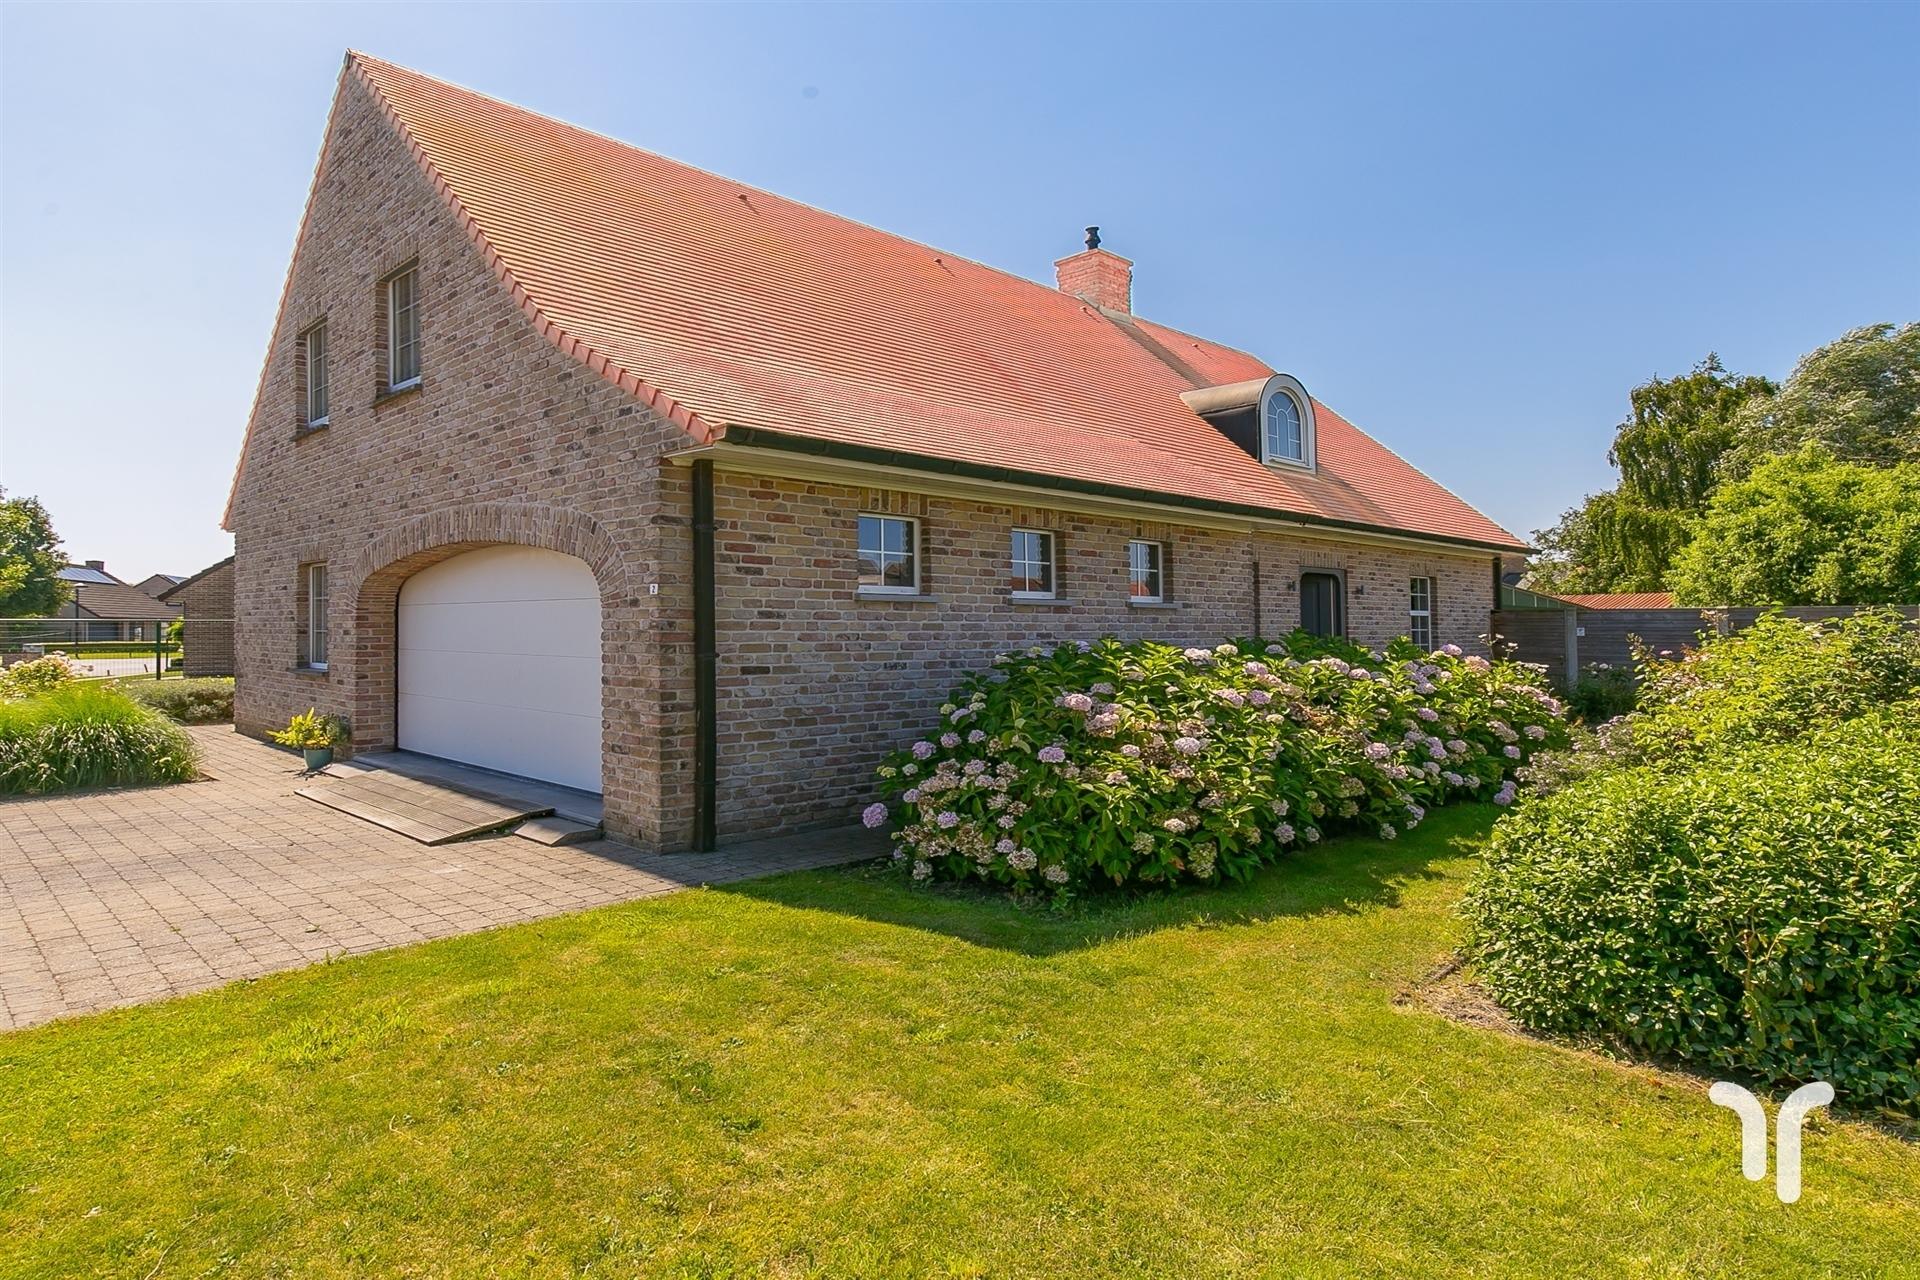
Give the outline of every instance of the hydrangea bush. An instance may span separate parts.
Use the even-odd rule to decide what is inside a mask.
[[[1298,636],[1278,642],[1240,640],[1205,649],[1106,640],[1005,654],[961,683],[941,709],[939,727],[880,766],[882,789],[896,804],[873,804],[863,818],[873,828],[897,818],[896,854],[917,877],[977,878],[1013,888],[1059,895],[1081,886],[1237,879],[1334,829],[1349,828],[1390,839],[1418,824],[1430,807],[1460,798],[1511,803],[1514,772],[1538,750],[1565,745],[1563,709],[1528,667],[1465,655],[1454,645],[1429,654],[1400,642],[1383,654]]]

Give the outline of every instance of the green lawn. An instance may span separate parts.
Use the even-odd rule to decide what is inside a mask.
[[[12,1275],[1181,1276],[1229,1275],[1852,1276],[1912,1274],[1920,1263],[1920,1150],[1863,1124],[1816,1119],[1806,1141],[1804,1199],[1790,1207],[1739,1175],[1735,1117],[1706,1103],[1705,1084],[1442,1019],[1393,997],[1448,955],[1457,934],[1450,912],[1491,814],[1451,809],[1397,843],[1333,842],[1245,887],[1062,916],[856,870],[806,874],[694,893],[341,962],[207,994],[0,1037],[0,1270]]]

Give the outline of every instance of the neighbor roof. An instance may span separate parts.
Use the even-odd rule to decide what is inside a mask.
[[[1241,382],[1273,371],[1256,357],[1133,317],[1115,317],[1064,293],[356,53],[347,71],[370,88],[499,277],[557,345],[679,422],[697,442],[723,437],[730,428],[1062,480],[1149,491],[1204,503],[1509,549],[1524,544],[1316,400],[1318,475],[1266,468],[1195,415],[1179,397],[1195,385],[1138,336],[1144,333],[1208,382]]]
[[[1618,609],[1661,609],[1674,607],[1674,596],[1668,592],[1636,592],[1632,593],[1601,593],[1556,595],[1552,597],[1583,608],[1599,610]]]
[[[98,619],[128,621],[153,621],[175,618],[180,613],[179,606],[164,602],[135,587],[118,582],[100,583],[83,581],[74,583],[74,601],[82,612]]]

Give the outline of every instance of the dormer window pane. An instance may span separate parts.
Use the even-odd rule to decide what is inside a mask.
[[[1268,458],[1300,462],[1305,460],[1304,437],[1299,409],[1292,396],[1284,391],[1278,391],[1269,397],[1265,416],[1266,448]]]

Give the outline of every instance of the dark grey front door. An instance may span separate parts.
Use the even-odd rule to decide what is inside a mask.
[[[1302,573],[1300,581],[1302,628],[1313,635],[1333,637],[1344,635],[1344,617],[1342,584],[1337,575],[1322,573]]]

